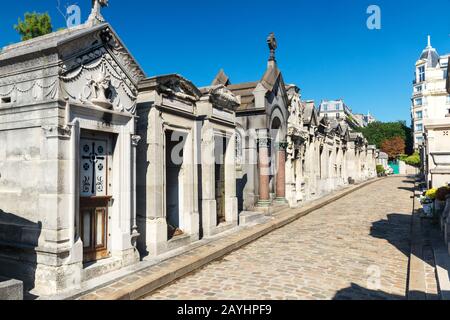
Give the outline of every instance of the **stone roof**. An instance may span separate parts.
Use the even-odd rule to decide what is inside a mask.
[[[280,71],[275,63],[273,63],[268,67],[263,77],[260,82],[268,91],[272,91],[274,88],[281,75],[281,71]]]
[[[385,152],[380,152],[378,156],[379,159],[389,159],[389,158],[388,154],[384,153]]]
[[[226,75],[223,69],[222,68],[216,76],[212,83],[212,86],[221,85],[227,86],[231,84],[230,81],[229,77]]]
[[[102,30],[107,30],[117,44],[114,50],[117,50],[123,59],[123,61],[133,69],[134,79],[136,84],[141,79],[145,78],[145,73],[131,53],[126,47],[109,23],[105,22],[94,24],[87,20],[87,22],[79,26],[58,31],[32,39],[4,47],[0,54],[0,64],[18,58],[28,57],[51,50],[56,51],[59,46],[76,40],[95,32],[102,32]]]
[[[255,107],[255,99],[253,93],[259,82],[246,82],[248,83],[243,83],[234,85],[230,85],[226,87],[235,94],[233,95],[240,96],[241,98],[241,104],[238,109],[239,110],[246,110],[251,109]]]
[[[56,47],[60,44],[80,37],[93,31],[101,29],[108,24],[104,23],[94,27],[84,24],[75,27],[58,31],[32,39],[9,45],[4,47],[0,53],[0,60],[4,60],[36,52],[37,51],[42,51],[51,48]]]
[[[269,61],[268,66],[262,78],[258,81],[248,82],[236,84],[231,84],[230,80],[223,70],[220,70],[214,79],[211,85],[225,85],[236,96],[240,96],[241,104],[237,110],[238,111],[247,111],[255,108],[255,100],[253,92],[260,83],[267,91],[272,91],[279,82],[284,86],[281,72],[278,68],[277,64],[273,61]]]

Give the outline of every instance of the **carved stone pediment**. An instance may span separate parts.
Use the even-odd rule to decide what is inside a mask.
[[[230,109],[235,110],[240,105],[240,101],[238,97],[237,97],[228,89],[224,86],[222,85],[218,85],[220,86],[213,87],[210,91],[209,93],[211,98],[211,102],[216,106],[222,108]]]
[[[158,87],[158,91],[164,93],[183,99],[189,100],[194,102],[200,100],[200,92],[193,87],[189,82],[178,76],[174,76],[163,80],[159,83]]]
[[[106,22],[88,29],[79,38],[65,40],[58,48],[62,61],[60,65],[59,77],[62,97],[78,103],[87,104],[122,112],[135,113],[137,96],[138,92],[137,87],[138,83],[146,76],[132,56],[123,45],[119,38]]]
[[[128,77],[130,82],[136,86],[145,76],[143,71],[134,59],[131,54],[124,46],[118,37],[109,25],[105,23],[93,29],[93,31],[76,40],[66,42],[60,49],[61,56],[64,61],[62,66],[63,72],[68,72],[71,70],[76,69],[91,62],[96,60],[100,57],[107,53],[122,70],[123,78]]]
[[[117,111],[124,112],[135,113],[137,96],[137,89],[113,58],[105,51],[100,49],[95,51],[92,56],[96,56],[100,52],[104,53],[96,59],[80,65],[77,69],[67,72],[63,72],[60,76],[60,80],[61,91],[64,99],[68,99],[72,101],[84,104],[89,104],[100,107]]]

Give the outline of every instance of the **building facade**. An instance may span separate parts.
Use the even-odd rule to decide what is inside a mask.
[[[450,107],[450,96],[446,89],[446,83],[448,68],[449,55],[439,56],[437,50],[431,46],[431,38],[428,36],[428,45],[423,51],[419,59],[416,63],[415,70],[415,78],[413,82],[413,91],[411,111],[413,134],[414,132],[414,144],[416,151],[424,142],[425,125],[428,120],[442,119],[448,114]]]
[[[348,123],[352,128],[360,127],[364,127],[365,121],[364,117],[359,117],[354,114],[351,109],[342,99],[336,100],[323,100],[319,106],[319,117],[327,117],[331,120],[344,121]]]

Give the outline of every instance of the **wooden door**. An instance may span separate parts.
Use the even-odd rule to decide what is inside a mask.
[[[80,233],[84,249],[84,262],[88,262],[95,261],[109,257],[108,242],[109,238],[108,227],[108,223],[109,217],[108,213],[111,197],[108,193],[108,173],[109,169],[108,165],[108,153],[109,143],[108,139],[81,139],[80,145],[81,147],[80,158],[81,156],[80,181]]]

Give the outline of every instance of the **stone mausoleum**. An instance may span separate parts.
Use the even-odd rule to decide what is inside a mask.
[[[208,87],[198,87],[180,75],[147,76],[117,34],[101,15],[101,7],[108,3],[104,0],[95,0],[88,20],[82,25],[5,47],[0,54],[0,275],[25,281],[26,290],[38,296],[50,296],[78,288],[87,281],[100,275],[132,265],[147,257],[155,257],[244,224],[254,215],[269,215],[281,208],[296,207],[347,185],[375,177],[375,148],[368,145],[363,136],[352,131],[346,123],[319,117],[313,101],[302,101],[300,88],[294,84],[286,84],[275,58],[277,44],[274,33],[267,38],[270,53],[266,69],[259,81],[233,84],[222,70]]]

